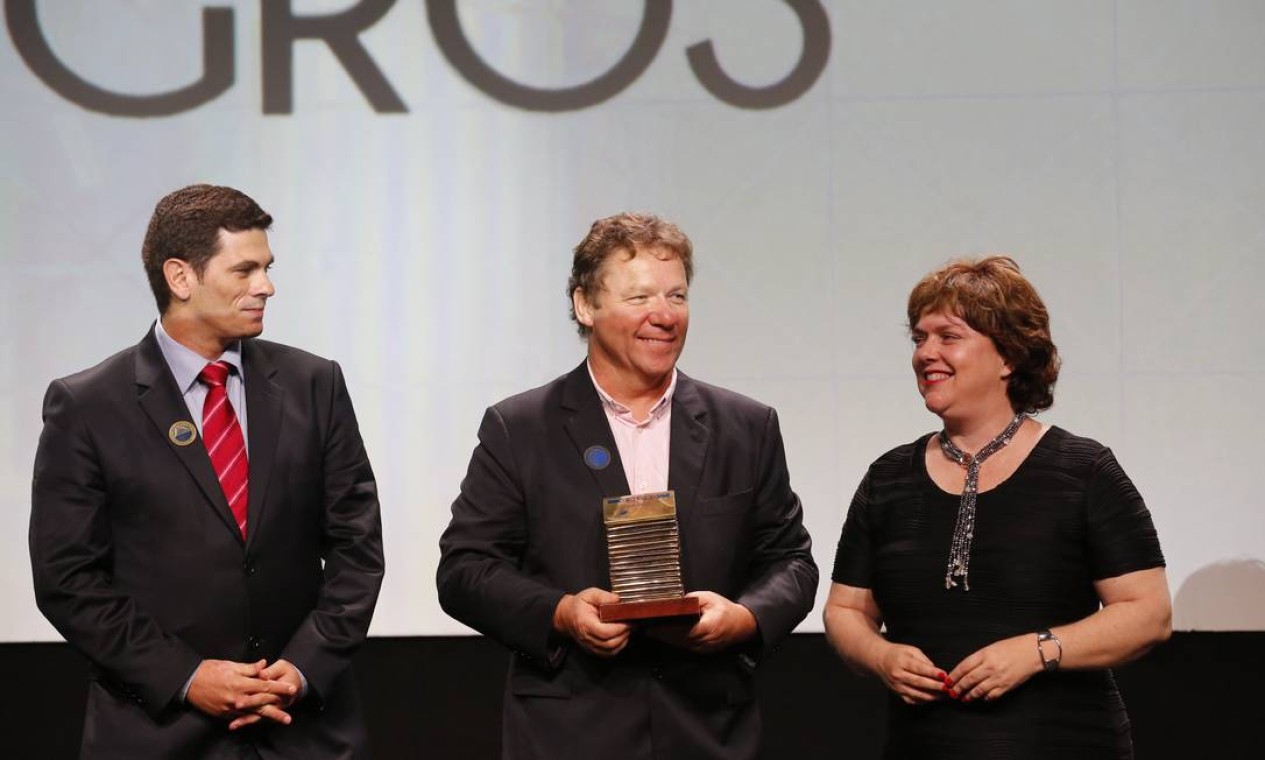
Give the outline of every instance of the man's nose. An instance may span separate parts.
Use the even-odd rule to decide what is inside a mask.
[[[653,325],[664,327],[670,327],[675,325],[679,321],[680,317],[678,310],[666,299],[656,299],[650,313],[650,320]]]
[[[275,294],[275,287],[267,273],[260,274],[260,276],[255,288],[255,294],[270,297]]]

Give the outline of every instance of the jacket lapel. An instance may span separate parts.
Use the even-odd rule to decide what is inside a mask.
[[[179,445],[171,440],[170,432],[173,425],[180,421],[193,422],[188,408],[163,357],[152,327],[150,331],[138,345],[135,360],[135,371],[139,404],[162,437],[205,495],[207,502],[229,531],[240,540],[240,533],[235,524],[203,443],[199,438],[187,445]]]
[[[578,458],[594,479],[597,493],[602,498],[629,494],[629,487],[620,456],[600,399],[584,362],[565,378],[560,406],[565,417],[564,427],[574,447],[571,455]],[[592,522],[580,533],[593,536],[604,549],[597,554],[596,578],[601,579],[599,585],[606,588],[610,576],[604,522],[598,502],[594,500],[586,505],[583,514],[591,516]],[[608,459],[606,466],[600,466],[600,450],[604,450]],[[590,496],[580,497],[587,502]]]
[[[565,378],[561,402],[566,417],[565,428],[575,448],[574,455],[582,461],[596,482],[603,497],[628,495],[630,491],[620,456],[600,399],[589,375],[586,363],[582,364]],[[601,455],[594,447],[604,449],[610,460],[607,465],[600,467],[593,454]]]
[[[247,525],[247,545],[252,546],[263,523],[262,516],[276,452],[282,417],[284,390],[272,380],[277,370],[264,348],[250,340],[243,340],[242,345],[245,378],[249,447],[249,479]]]
[[[707,412],[693,380],[678,371],[677,386],[673,396],[669,461],[669,487],[676,495],[677,518],[680,534],[683,577],[687,591],[694,588],[692,567],[690,561],[692,539],[706,540],[706,533],[698,530],[702,527],[696,507],[696,499],[711,439],[711,432],[705,423]]]
[[[669,461],[669,488],[676,492],[678,515],[690,515],[701,477],[710,441],[710,430],[705,424],[706,410],[693,380],[678,371],[677,386],[673,396]]]

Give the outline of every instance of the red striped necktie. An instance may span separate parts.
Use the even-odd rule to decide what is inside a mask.
[[[235,521],[244,540],[247,531],[248,461],[241,427],[227,395],[226,383],[233,366],[223,361],[218,361],[206,365],[197,378],[209,388],[204,402],[202,434],[210,459]]]

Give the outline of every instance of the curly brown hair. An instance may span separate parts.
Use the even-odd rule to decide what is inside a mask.
[[[982,258],[955,260],[925,276],[911,291],[907,306],[908,325],[911,330],[921,317],[929,313],[942,312],[958,316],[975,330],[988,336],[1012,370],[1007,387],[1007,395],[1014,412],[1037,413],[1053,405],[1053,389],[1058,377],[1061,362],[1050,332],[1048,311],[1036,289],[1021,273],[1018,264],[1009,256],[993,255]]]
[[[693,274],[692,244],[687,236],[674,224],[649,213],[624,212],[595,221],[584,238],[574,249],[572,271],[568,281],[567,294],[569,303],[577,290],[591,302],[595,302],[597,294],[601,289],[602,266],[615,251],[622,251],[626,259],[632,259],[640,252],[645,252],[663,259],[678,257],[684,266],[687,284],[691,282]],[[588,337],[591,329],[577,321],[573,302],[569,313],[583,339]]]
[[[177,259],[189,262],[200,279],[207,264],[219,250],[219,231],[240,232],[253,229],[267,230],[274,220],[252,199],[234,188],[205,184],[195,184],[170,193],[158,202],[149,223],[141,254],[142,262],[160,314],[165,313],[170,303],[171,295],[162,268],[167,259]]]

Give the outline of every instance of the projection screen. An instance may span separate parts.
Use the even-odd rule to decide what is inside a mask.
[[[817,607],[800,629],[817,632],[838,534],[852,493],[870,460],[938,425],[915,392],[903,304],[919,276],[955,256],[1009,252],[1046,297],[1064,364],[1054,406],[1042,419],[1110,445],[1151,506],[1167,558],[1178,628],[1265,630],[1265,528],[1257,482],[1265,359],[1254,299],[1265,278],[1265,58],[1265,5],[1249,0],[1066,0],[1028,3],[729,0],[548,2],[544,0],[205,0],[7,0],[0,63],[2,92],[0,204],[0,641],[57,640],[34,605],[26,544],[32,463],[46,384],[139,341],[157,314],[138,259],[146,222],[159,196],[200,180],[243,188],[275,216],[276,289],[264,336],[339,360],[346,374],[382,495],[388,572],[371,633],[382,636],[466,633],[439,609],[433,585],[439,540],[487,405],[564,373],[583,359],[564,295],[571,250],[597,216],[648,209],[676,221],[695,241],[697,266],[683,371],[776,406],[823,580]]]

